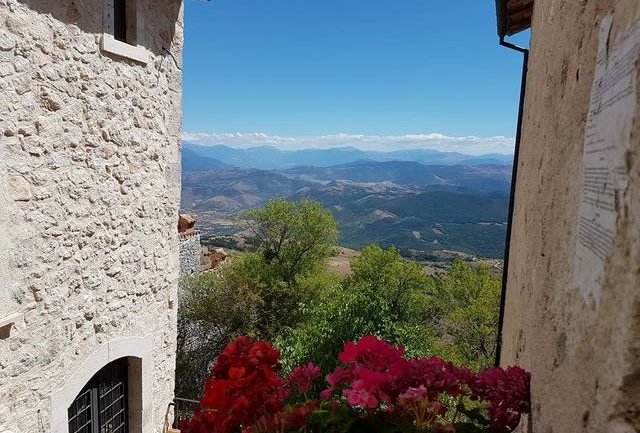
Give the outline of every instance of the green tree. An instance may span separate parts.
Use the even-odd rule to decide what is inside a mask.
[[[315,276],[323,270],[324,260],[333,252],[337,239],[337,226],[331,214],[313,201],[291,202],[278,199],[269,202],[262,208],[243,213],[239,218],[253,233],[254,250],[235,257],[214,272],[205,274],[195,279],[180,295],[177,375],[180,379],[175,392],[182,396],[192,396],[201,389],[210,365],[230,340],[243,334],[271,341],[286,327],[293,327],[306,317],[309,305],[323,284]]]
[[[386,335],[385,329],[389,323],[387,305],[383,298],[366,286],[353,287],[349,290],[345,290],[340,284],[334,284],[324,288],[310,306],[308,319],[293,328],[285,328],[279,337],[275,339],[275,344],[281,352],[283,364],[287,370],[296,365],[312,361],[319,365],[323,371],[327,372],[335,367],[336,357],[342,349],[345,342],[357,339],[365,335]]]
[[[345,342],[355,340],[365,335],[376,335],[393,343],[403,345],[411,355],[424,355],[431,352],[434,344],[431,329],[415,319],[421,310],[415,310],[414,306],[428,303],[432,284],[419,265],[402,258],[396,249],[384,250],[378,246],[368,246],[363,249],[360,256],[351,260],[353,275],[341,282],[336,280],[324,285],[319,294],[310,305],[307,319],[294,328],[286,328],[275,343],[282,352],[285,369],[312,360],[327,372],[335,366],[335,361]]]
[[[176,396],[193,398],[198,397],[205,379],[213,362],[229,341],[241,335],[254,335],[262,305],[261,299],[249,286],[235,283],[236,263],[225,265],[221,271],[214,273],[206,273],[191,281],[187,289],[180,292],[179,302],[176,371]]]
[[[434,278],[428,277],[417,263],[403,259],[395,248],[385,250],[377,246],[364,247],[360,256],[352,259],[351,266],[354,274],[341,282],[337,280],[318,280],[315,285],[320,287],[318,296],[309,304],[307,318],[292,328],[287,327],[275,341],[283,356],[285,369],[312,360],[326,371],[333,369],[337,354],[341,351],[345,342],[355,340],[367,334],[376,335],[404,348],[408,356],[439,356],[474,369],[489,367],[494,361],[500,290],[500,276],[494,274],[485,266],[473,267],[462,262],[455,262],[444,275]]]
[[[323,260],[330,256],[334,250],[338,239],[338,232],[337,225],[331,213],[325,210],[320,203],[308,200],[292,202],[281,199],[270,200],[264,207],[245,212],[240,215],[239,220],[251,231],[256,249],[262,256],[265,264],[271,269],[274,278],[281,280],[289,284],[294,283],[297,276],[311,271]]]
[[[470,367],[478,369],[491,367],[495,358],[501,287],[501,278],[484,265],[474,267],[459,261],[453,263],[448,272],[435,280],[434,301],[430,311],[439,319],[434,323],[437,336],[445,345],[451,358]]]
[[[385,299],[391,320],[399,322],[407,321],[414,312],[413,305],[423,299],[432,291],[432,282],[425,274],[419,264],[402,258],[398,250],[392,247],[386,250],[377,245],[371,245],[363,248],[360,255],[351,260],[353,275],[346,282],[346,286],[363,284],[368,286]]]

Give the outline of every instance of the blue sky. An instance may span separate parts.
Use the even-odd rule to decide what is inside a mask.
[[[238,147],[269,144],[284,148],[353,146],[375,149],[426,147],[472,153],[511,152],[515,128],[522,56],[497,45],[494,0],[467,0],[460,2],[445,0],[215,0],[211,1],[185,0],[184,103],[184,130],[186,139],[207,144],[227,144]]]

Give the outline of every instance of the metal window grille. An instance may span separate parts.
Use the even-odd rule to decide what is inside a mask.
[[[128,370],[128,361],[124,358],[109,364],[100,370],[87,384],[68,408],[69,433],[128,433],[128,408],[127,396],[128,386],[127,382]]]

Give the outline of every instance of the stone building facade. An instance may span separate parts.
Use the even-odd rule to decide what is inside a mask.
[[[161,432],[166,409],[173,397],[174,382],[179,238],[176,230],[180,190],[181,70],[183,27],[181,0],[0,0],[0,432],[29,433],[44,432],[65,433],[79,428],[79,423],[109,423],[124,422],[129,432]],[[108,379],[117,384],[118,402],[112,393],[105,396],[121,409],[113,414],[94,400],[94,390],[102,397]]]
[[[181,279],[186,280],[197,276],[200,271],[201,265],[201,255],[200,234],[196,232],[194,233],[180,235],[180,261]]]
[[[502,365],[519,364],[532,371],[532,414],[521,430],[531,432],[593,432],[628,433],[640,431],[640,4],[635,0],[576,1],[572,0],[534,0],[531,24],[531,43],[515,199],[501,357]],[[510,25],[522,29],[517,19],[528,15],[521,12]],[[510,0],[514,9],[521,1]]]
[[[201,263],[201,255],[200,234],[196,227],[196,220],[190,214],[184,214],[179,216],[178,227],[180,242],[179,260],[180,262],[180,279],[182,285],[188,284],[189,280],[198,275],[200,271]]]

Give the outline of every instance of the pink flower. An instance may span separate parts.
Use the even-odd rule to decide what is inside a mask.
[[[398,397],[399,405],[408,411],[413,415],[416,425],[420,430],[433,427],[440,418],[446,414],[447,408],[436,399],[432,399],[429,391],[423,384],[416,388],[412,387],[408,389]]]
[[[287,376],[286,380],[289,386],[293,389],[297,389],[302,394],[308,393],[314,382],[321,374],[319,367],[311,362],[305,366],[294,368],[291,373]]]
[[[391,400],[384,390],[385,385],[387,384],[389,379],[387,375],[383,373],[375,372],[365,368],[356,368],[354,375],[355,379],[350,383],[349,387],[343,390],[343,394],[351,406],[358,406],[367,409],[375,409],[380,402],[390,403]]]
[[[338,367],[334,372],[326,376],[326,381],[331,387],[335,387],[349,380],[352,376],[353,368],[344,368]]]
[[[326,389],[322,391],[321,391],[319,395],[321,399],[323,399],[327,400],[331,398],[333,391],[332,389]]]
[[[428,392],[424,385],[421,385],[417,388],[412,388],[414,387],[409,388],[403,393],[399,395],[399,401],[408,400],[420,400],[429,398]]]
[[[439,394],[444,393],[454,397],[468,393],[468,387],[466,386],[473,376],[469,370],[456,367],[451,363],[436,357],[413,359],[407,361],[407,365],[403,375],[394,384],[394,394],[396,395],[409,388],[416,388],[423,386],[427,389],[430,399],[435,400]]]
[[[378,399],[376,398],[375,391],[367,389],[369,387],[363,386],[357,386],[344,390],[343,393],[347,399],[348,403],[354,407],[358,406],[367,409],[375,409],[378,405]]]
[[[342,393],[351,406],[369,409],[376,409],[381,402],[391,406],[392,402],[389,392],[394,381],[401,376],[407,362],[403,357],[403,350],[373,336],[366,336],[356,343],[350,342],[346,343],[343,351],[339,356],[339,360],[344,363],[345,367],[339,367],[325,379],[331,387],[321,393],[321,398],[327,398],[337,389],[344,386]]]

